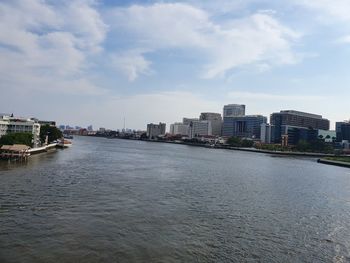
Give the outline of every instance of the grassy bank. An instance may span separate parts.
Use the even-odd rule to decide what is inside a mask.
[[[336,161],[350,163],[350,156],[335,156],[333,157],[326,157],[325,159],[327,160]]]

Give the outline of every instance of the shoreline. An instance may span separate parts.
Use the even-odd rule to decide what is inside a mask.
[[[330,160],[324,159],[318,159],[317,162],[323,164],[337,166],[348,168],[350,168],[350,163],[339,161]]]
[[[144,140],[115,137],[113,138],[107,138],[110,139],[115,139],[130,140],[141,141],[159,143],[164,143],[180,145],[184,145],[198,147],[213,149],[221,149],[251,152],[268,154],[279,155],[289,156],[310,157],[333,157],[336,155],[332,154],[321,153],[303,152],[295,152],[285,151],[287,152],[278,151],[262,150],[254,148],[246,148],[227,146],[212,146],[205,144],[190,143],[184,142],[165,141],[155,140],[150,140],[148,139]]]

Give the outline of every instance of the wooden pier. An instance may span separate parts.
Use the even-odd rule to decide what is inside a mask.
[[[1,159],[12,160],[26,161],[29,155],[30,155],[29,151],[30,147],[26,145],[19,144],[15,144],[13,145],[3,145],[0,149],[0,157]]]

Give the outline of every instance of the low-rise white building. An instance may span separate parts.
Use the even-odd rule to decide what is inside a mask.
[[[33,147],[38,147],[40,143],[40,124],[34,120],[32,119],[18,118],[11,116],[0,116],[0,137],[9,133],[29,133],[33,134]]]

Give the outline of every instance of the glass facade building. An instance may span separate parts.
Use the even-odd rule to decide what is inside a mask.
[[[232,136],[236,137],[245,138],[260,139],[261,129],[261,124],[266,123],[267,123],[267,119],[265,116],[259,115],[245,115],[247,116],[225,117],[224,116],[223,129],[223,136],[232,137]]]
[[[292,131],[292,129],[307,130],[329,130],[330,124],[329,120],[324,118],[320,115],[313,114],[302,112],[290,110],[286,110],[271,114],[270,119],[270,123],[275,126],[274,133],[274,143],[281,143],[282,135],[288,134],[288,131]],[[295,142],[295,139],[290,139],[291,142]],[[295,136],[291,132],[291,137]]]

